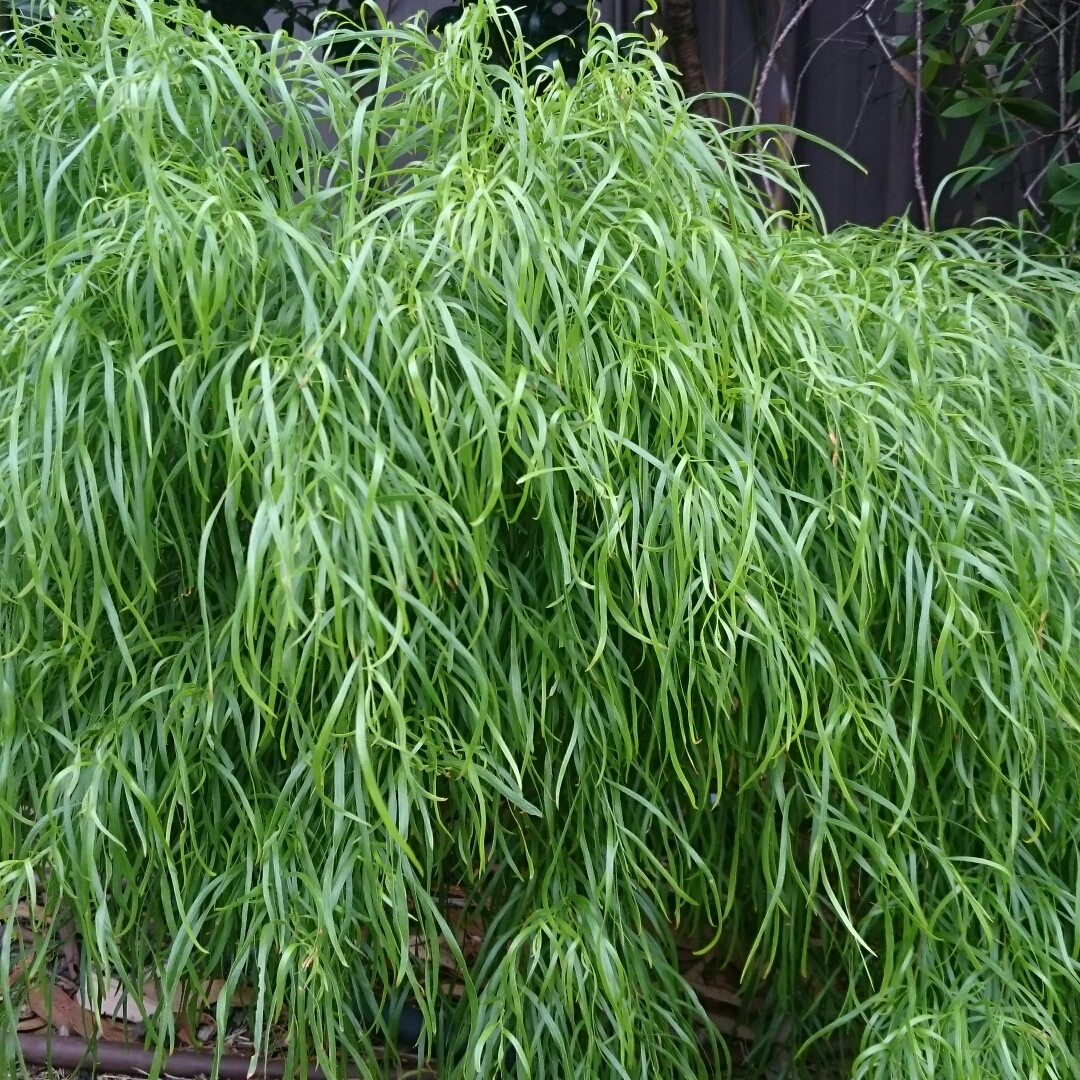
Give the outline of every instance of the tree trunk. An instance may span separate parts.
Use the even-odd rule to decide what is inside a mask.
[[[668,39],[668,49],[670,60],[680,72],[682,86],[688,98],[707,92],[707,85],[700,52],[694,0],[664,0],[662,12],[662,27]],[[712,114],[711,102],[698,102],[695,110],[708,115]]]

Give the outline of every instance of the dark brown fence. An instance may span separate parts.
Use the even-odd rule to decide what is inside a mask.
[[[753,94],[771,48],[799,10],[803,13],[783,39],[760,96],[763,120],[791,124],[841,149],[861,164],[865,173],[844,161],[841,156],[807,139],[796,140],[794,152],[831,225],[849,221],[875,225],[916,205],[913,141],[913,79],[905,63],[892,60],[896,42],[910,31],[913,17],[897,12],[898,0],[696,0],[700,50],[710,89],[744,95]],[[977,195],[969,192],[956,201],[943,196],[935,219],[945,227],[988,215],[1011,218],[1038,194],[1029,190],[1040,164],[1028,155]],[[955,168],[967,132],[963,123],[951,122],[944,133],[931,121],[925,121],[921,145],[922,170],[929,198]],[[635,0],[610,2],[610,16],[617,25],[628,26],[642,6]]]
[[[861,171],[833,151],[810,140],[797,138],[792,149],[831,226],[846,222],[877,224],[917,205],[913,163],[913,78],[904,63],[892,60],[896,40],[909,31],[912,17],[897,12],[898,0],[696,0],[700,52],[710,90],[745,96],[759,94],[764,121],[793,125],[837,147],[861,164]],[[938,226],[960,224],[988,215],[1011,218],[1039,194],[1031,188],[1040,164],[1030,156],[1021,158],[997,180],[977,194],[967,192],[957,200],[942,198],[936,217]],[[967,133],[962,123],[952,122],[945,134],[927,119],[921,142],[922,171],[929,198],[954,169]],[[642,0],[601,0],[599,16],[622,30],[631,29],[648,5]],[[395,20],[403,20],[422,8],[433,12],[447,0],[382,0]],[[801,8],[801,15],[779,45],[764,86],[758,92],[757,83],[774,44]],[[737,101],[731,105],[737,118],[742,108]]]

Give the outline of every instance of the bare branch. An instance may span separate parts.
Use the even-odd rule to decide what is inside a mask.
[[[762,101],[766,83],[779,51],[787,37],[797,25],[802,17],[812,4],[814,0],[804,0],[788,22],[775,38],[771,46],[759,79],[753,101],[755,112],[760,116]]]
[[[862,19],[866,21],[876,38],[891,66],[910,86],[914,86],[914,77],[890,53],[888,45],[873,21],[869,12],[879,0],[868,0],[847,17],[840,26],[817,41],[812,52],[803,64],[798,76],[792,102],[792,114],[797,117],[804,79],[819,53],[830,44],[841,39],[841,35],[852,23]]]
[[[916,84],[915,78],[895,57],[874,21],[866,11],[863,16],[874,35],[876,40],[888,59],[893,70],[914,90]]]
[[[1058,33],[1057,37],[1058,57],[1059,120],[1060,127],[1065,128],[1067,113],[1066,83],[1068,76],[1065,66],[1065,44],[1067,23],[1066,12],[1066,6],[1063,0],[1060,9]]]
[[[920,204],[924,229],[930,231],[930,216],[922,173],[921,155],[922,143],[922,88],[924,9],[924,0],[916,0],[916,58],[915,91],[915,119],[913,141],[913,163],[915,184]]]
[[[1033,200],[1033,194],[1035,190],[1042,182],[1046,175],[1058,160],[1065,157],[1077,140],[1077,135],[1068,136],[1069,127],[1076,124],[1078,117],[1074,116],[1065,126],[1060,134],[1066,136],[1050,155],[1047,161],[1038,171],[1023,193],[1023,199],[1035,207],[1039,215],[1043,216],[1041,208]]]

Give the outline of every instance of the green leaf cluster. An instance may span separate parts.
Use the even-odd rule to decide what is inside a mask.
[[[1076,232],[1073,206],[1057,197],[1062,188],[1062,168],[1076,162],[1080,148],[1080,69],[1076,69],[1077,21],[1073,7],[1035,0],[1004,4],[989,0],[925,0],[926,22],[923,38],[923,87],[931,111],[947,131],[947,120],[966,122],[967,132],[958,160],[959,170],[951,187],[953,193],[994,180],[1026,153],[1037,173],[1034,191],[1041,196],[1043,223],[1054,238],[1073,248]],[[916,44],[913,35],[900,42],[897,55],[913,54]],[[912,11],[912,0],[905,0],[900,10]]]
[[[232,987],[253,988],[248,1027],[261,1051],[284,1037],[293,1074],[312,1057],[333,1075],[388,1073],[397,1018],[410,1001],[424,1016],[420,1049],[447,1078],[712,1078],[728,1063],[724,1041],[679,965],[686,944],[733,960],[760,1034],[745,1066],[814,1075],[831,1059],[861,1079],[1067,1077],[1080,1071],[1080,399],[1080,278],[1007,231],[926,235],[906,225],[824,234],[798,178],[759,150],[754,129],[725,131],[691,113],[651,45],[593,29],[575,81],[557,66],[538,88],[525,42],[512,39],[508,65],[492,64],[493,7],[477,2],[434,41],[422,27],[332,25],[308,43],[222,27],[192,7],[88,0],[0,49],[0,1010],[10,1033],[26,983],[45,977],[68,920],[78,928],[87,985],[157,983],[162,1003],[221,977],[216,1048],[222,1052]],[[163,1008],[145,1034],[162,1055],[177,1042],[177,1017]],[[43,905],[37,941],[16,932],[18,903]],[[795,209],[779,217],[761,192],[779,184]]]

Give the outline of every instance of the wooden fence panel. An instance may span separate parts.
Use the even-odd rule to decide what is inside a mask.
[[[898,0],[811,0],[800,19],[782,43],[760,97],[764,121],[795,126],[843,150],[863,167],[858,168],[830,149],[805,138],[796,140],[792,149],[831,226],[851,222],[873,225],[916,207],[913,159],[913,101],[910,81],[889,57],[895,39],[909,31],[911,18],[896,12]],[[701,56],[710,90],[736,95],[751,96],[776,36],[803,4],[803,0],[695,0]],[[977,197],[969,193],[959,200],[943,199],[936,223],[947,227],[987,214],[1014,218],[1039,164],[1031,155],[1022,159]],[[927,122],[921,151],[924,179],[929,197],[954,168],[967,131],[955,122],[944,135]],[[630,30],[647,6],[644,0],[600,0],[599,15],[618,29]],[[381,0],[391,17],[400,22],[422,10],[437,11],[447,0]],[[747,105],[734,100],[731,105],[736,122],[748,116]]]
[[[863,172],[832,151],[804,138],[797,141],[793,150],[832,227],[846,221],[876,225],[915,206],[912,78],[889,58],[896,39],[910,32],[912,17],[896,12],[898,0],[812,0],[778,53],[762,95],[762,117],[766,122],[789,123],[842,149],[862,165]],[[702,60],[711,90],[750,95],[776,36],[803,4],[794,0],[695,0]],[[957,200],[942,198],[936,223],[947,226],[970,221],[985,214],[1012,218],[1025,203],[1024,195],[1040,164],[1030,153],[977,196],[969,192]],[[929,197],[955,168],[967,131],[962,123],[952,122],[943,134],[927,119],[921,146],[922,169]],[[616,25],[625,29],[646,5],[640,0],[621,0]]]

